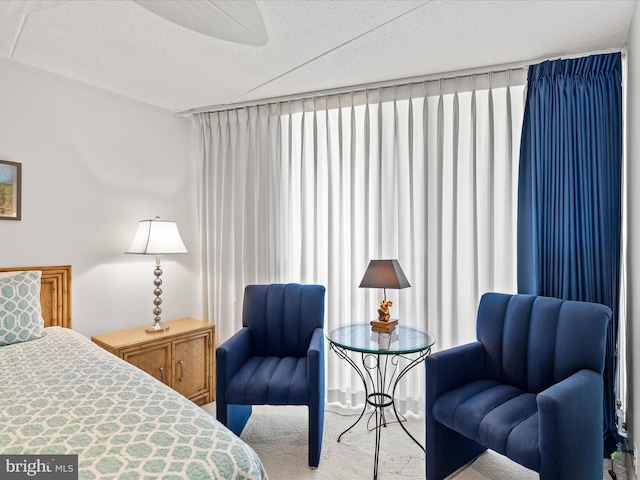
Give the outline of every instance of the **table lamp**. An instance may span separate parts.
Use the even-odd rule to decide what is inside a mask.
[[[153,311],[154,317],[154,323],[145,329],[151,333],[168,331],[169,327],[162,324],[160,315],[162,312],[160,305],[162,301],[160,297],[162,291],[160,287],[162,283],[161,277],[162,273],[161,262],[162,255],[184,253],[188,253],[179,233],[176,222],[161,220],[159,216],[152,220],[141,220],[138,225],[138,229],[130,248],[124,253],[131,254],[156,255],[156,264],[154,272],[155,276],[154,283],[155,287],[154,292],[155,297],[154,302],[155,307]]]
[[[398,323],[398,319],[391,319],[389,309],[392,305],[392,302],[386,299],[386,288],[401,289],[411,287],[399,264],[398,260],[394,259],[392,260],[371,260],[359,287],[362,288],[383,288],[384,296],[378,309],[378,319],[371,321],[372,330],[375,332],[389,332],[393,330]]]

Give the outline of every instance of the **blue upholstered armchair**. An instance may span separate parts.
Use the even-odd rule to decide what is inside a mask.
[[[251,414],[251,405],[308,405],[309,466],[317,467],[320,461],[324,420],[324,400],[325,386],[324,363],[324,305],[325,289],[322,285],[274,284],[270,285],[250,285],[245,288],[243,310],[243,328],[216,349],[216,411],[218,420],[239,436]]]
[[[426,462],[427,480],[441,480],[489,448],[540,474],[541,480],[602,480],[603,465],[603,380],[606,334],[611,312],[608,307],[593,303],[568,301],[547,297],[488,293],[481,298],[477,316],[477,341],[433,354],[426,361],[427,404],[426,435]]]

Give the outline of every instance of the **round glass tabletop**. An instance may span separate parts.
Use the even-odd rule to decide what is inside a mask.
[[[366,353],[403,354],[407,354],[425,350],[431,347],[435,342],[435,338],[432,334],[414,327],[399,325],[389,333],[372,332],[370,324],[364,323],[352,323],[338,326],[330,330],[327,337],[332,344],[349,350]]]

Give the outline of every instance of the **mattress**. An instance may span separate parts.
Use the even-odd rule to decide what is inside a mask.
[[[267,475],[256,453],[244,442],[206,412],[184,397],[142,371],[98,347],[77,332],[59,327],[48,327],[45,336],[39,339],[0,347],[0,454],[77,454],[79,479],[136,479],[151,478],[174,479],[266,479]]]

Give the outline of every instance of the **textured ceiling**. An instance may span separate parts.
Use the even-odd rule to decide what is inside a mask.
[[[180,111],[212,105],[220,105],[416,76],[428,75],[620,48],[625,47],[636,0],[567,1],[413,0],[257,0],[269,37],[267,44],[260,47],[236,44],[187,30],[164,19],[127,0],[76,0],[23,17],[0,18],[0,58],[25,64],[173,111]]]

